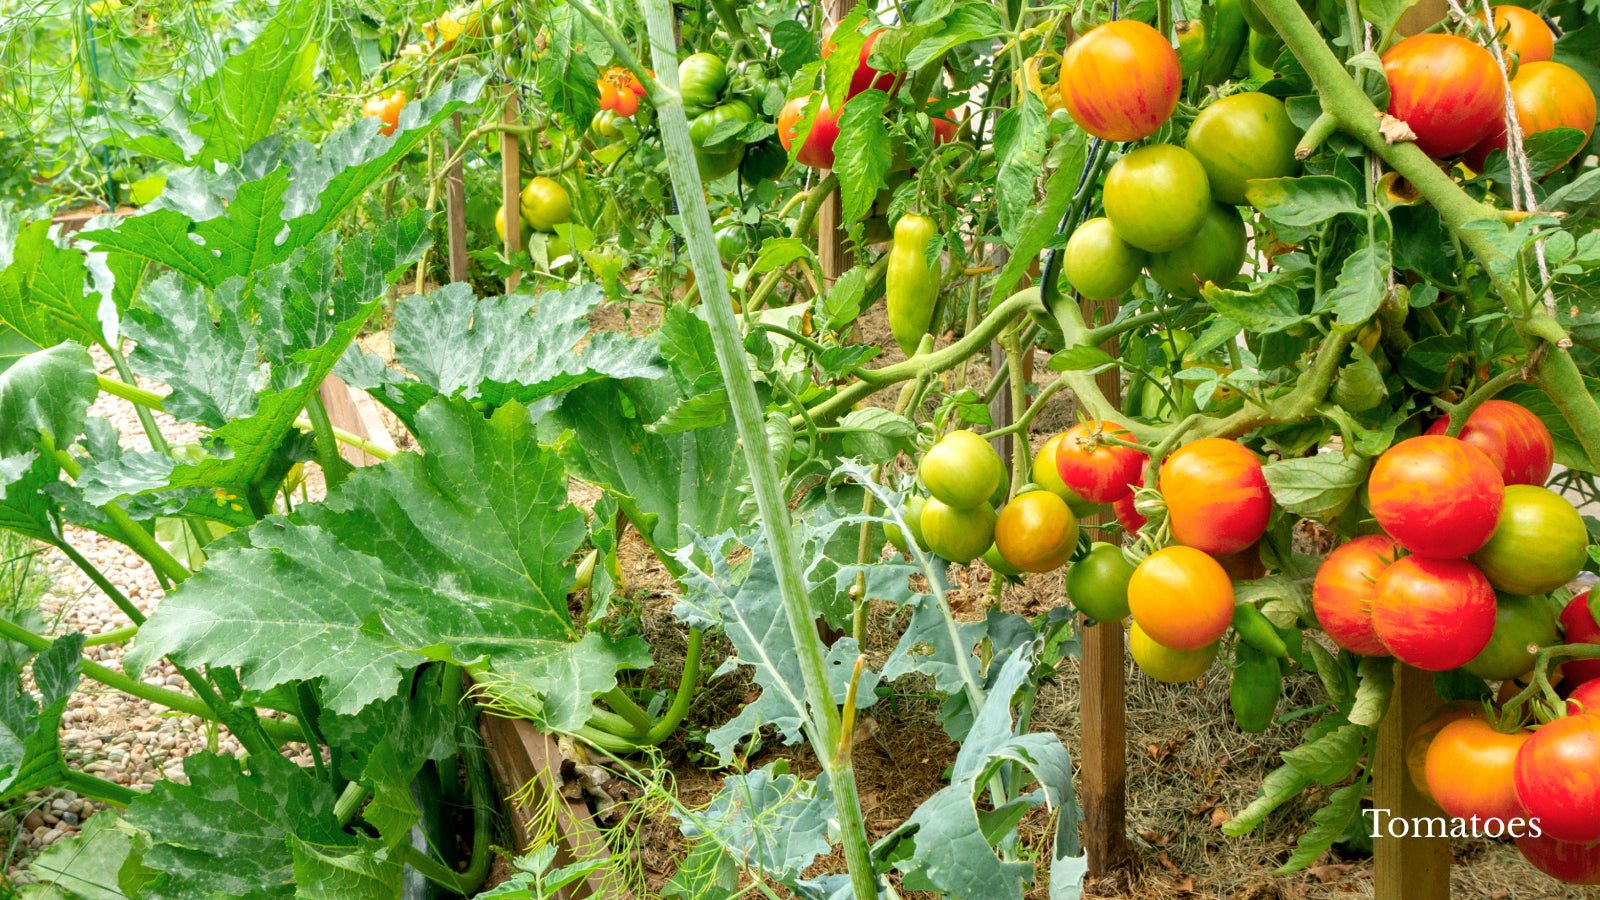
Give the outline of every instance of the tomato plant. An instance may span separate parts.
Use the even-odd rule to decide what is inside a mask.
[[[1148,261],[1150,276],[1174,297],[1192,299],[1199,297],[1203,285],[1213,283],[1220,287],[1228,286],[1239,273],[1246,256],[1246,234],[1243,222],[1233,208],[1213,202],[1195,235],[1186,243],[1169,251],[1151,254]]]
[[[785,151],[793,153],[795,159],[803,165],[815,168],[831,168],[834,161],[834,144],[839,135],[838,115],[830,110],[827,98],[816,93],[809,97],[792,99],[784,106],[777,121],[778,133]],[[807,114],[807,107],[812,102],[817,102],[819,106],[812,126],[798,151],[793,149],[793,143],[798,137],[798,130]]]
[[[1106,214],[1122,240],[1135,247],[1154,253],[1178,249],[1195,237],[1212,209],[1210,189],[1205,169],[1194,155],[1180,147],[1163,143],[1140,148],[1119,159],[1106,175],[1103,199]]]

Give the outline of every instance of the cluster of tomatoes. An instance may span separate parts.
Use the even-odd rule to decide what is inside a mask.
[[[779,138],[785,151],[794,153],[796,161],[811,168],[828,169],[833,167],[835,155],[834,146],[839,134],[839,110],[832,110],[824,92],[814,91],[810,95],[789,100],[781,110],[777,122]],[[868,63],[872,50],[886,29],[880,29],[868,36],[861,45],[857,68],[853,71],[845,102],[868,90],[879,90],[893,95],[898,91],[906,75],[904,71],[880,71]],[[936,116],[932,120],[935,142],[941,144],[954,140],[957,133],[956,123],[947,118]],[[799,135],[799,128],[814,103],[817,107],[815,119],[799,150],[794,152],[793,146]],[[830,57],[837,45],[830,37],[823,42],[822,55],[824,59]]]
[[[1247,180],[1292,176],[1300,170],[1294,151],[1301,136],[1280,99],[1254,91],[1215,100],[1196,117],[1182,147],[1163,143],[1149,144],[1120,157],[1107,172],[1103,190],[1104,217],[1088,220],[1073,233],[1064,256],[1063,275],[1080,295],[1101,301],[1122,295],[1146,271],[1170,295],[1186,299],[1198,297],[1204,283],[1228,284],[1241,270],[1246,256],[1246,228],[1236,207],[1244,203]],[[1182,84],[1178,55],[1156,29],[1136,20],[1120,20],[1095,27],[1070,46],[1061,64],[1060,98],[1071,117],[1092,136],[1115,141],[1142,140],[1162,128],[1176,107]]]
[[[1553,61],[1555,35],[1539,15],[1517,6],[1495,6],[1490,12],[1507,68],[1505,72],[1486,48],[1464,36],[1440,33],[1419,34],[1397,43],[1384,54],[1382,61],[1390,91],[1389,114],[1408,125],[1419,148],[1434,158],[1462,157],[1472,169],[1482,170],[1490,152],[1506,148],[1504,108],[1507,75],[1519,126],[1525,136],[1558,128],[1574,128],[1585,136],[1553,169],[1562,166],[1586,144],[1596,120],[1596,100],[1584,77],[1569,67]]]
[[[381,93],[370,98],[363,104],[362,117],[377,118],[384,123],[379,130],[379,135],[392,136],[397,128],[400,114],[407,102],[406,92],[401,88],[389,92]]]

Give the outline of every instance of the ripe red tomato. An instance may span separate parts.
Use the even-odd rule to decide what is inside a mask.
[[[1503,55],[1507,55],[1507,64],[1514,63],[1511,54],[1524,66],[1530,63],[1550,60],[1553,56],[1555,38],[1553,33],[1542,17],[1528,9],[1516,6],[1498,5],[1491,8],[1494,19],[1493,30],[1499,34]],[[1472,15],[1481,22],[1487,22],[1484,12],[1478,11]]]
[[[995,528],[994,542],[1002,558],[1013,567],[1024,572],[1040,573],[1059,568],[1071,555],[1078,543],[1079,527],[1076,519],[1064,500],[1047,490],[1033,490],[1018,495],[1001,509]]]
[[[1358,654],[1369,656],[1386,656],[1389,652],[1374,630],[1372,622],[1372,604],[1376,579],[1399,557],[1400,547],[1387,535],[1368,535],[1355,538],[1331,552],[1319,568],[1313,584],[1313,606],[1318,623],[1337,645]]]
[[[1174,650],[1198,650],[1218,640],[1231,624],[1235,602],[1231,582],[1220,564],[1200,550],[1174,544],[1152,553],[1136,568],[1128,587],[1129,606],[1134,621],[1156,643]]]
[[[1560,617],[1560,621],[1565,643],[1570,644],[1586,643],[1591,644],[1600,644],[1600,625],[1589,606],[1589,592],[1583,592],[1568,602]],[[1600,679],[1600,659],[1567,660],[1562,667],[1568,683],[1578,685]]]
[[[1211,554],[1233,554],[1256,542],[1265,531],[1271,514],[1272,502],[1258,457],[1239,443],[1221,438],[1205,438],[1185,445],[1172,452],[1160,467],[1159,485],[1167,504],[1170,532],[1175,541]]]
[[[1136,533],[1144,527],[1148,519],[1136,510],[1135,492],[1131,491],[1126,495],[1112,503],[1113,511],[1119,524],[1130,534]],[[1141,467],[1138,479],[1132,487],[1137,488],[1143,486],[1143,471]]]
[[[1488,51],[1468,39],[1448,34],[1426,33],[1413,36],[1393,45],[1382,60],[1390,91],[1389,114],[1407,123],[1416,134],[1416,145],[1430,156],[1438,158],[1460,155],[1491,134],[1503,111],[1504,76]]]
[[[1039,486],[1056,494],[1064,500],[1076,517],[1082,518],[1097,513],[1102,506],[1086,500],[1067,486],[1060,476],[1055,457],[1057,449],[1065,433],[1050,437],[1041,447],[1034,459],[1031,469],[1032,481]]]
[[[1430,744],[1425,760],[1425,774],[1430,793],[1444,811],[1455,818],[1498,818],[1503,824],[1514,818],[1524,816],[1513,783],[1513,772],[1518,751],[1533,734],[1526,729],[1507,734],[1499,732],[1484,718],[1468,717],[1450,723],[1440,730]]]
[[[1557,719],[1538,728],[1517,754],[1514,773],[1516,794],[1530,817],[1537,818],[1543,832],[1554,839],[1581,844],[1600,842],[1600,715],[1587,714]]]
[[[780,141],[786,152],[790,151],[806,112],[807,103],[816,98],[821,104],[812,128],[795,158],[800,164],[813,168],[831,168],[834,161],[834,145],[839,135],[838,116],[830,110],[826,97],[818,91],[809,96],[791,99],[780,112],[777,124]]]
[[[1528,485],[1513,485],[1506,488],[1497,527],[1488,542],[1470,556],[1498,590],[1513,594],[1544,594],[1563,586],[1581,571],[1589,558],[1587,552],[1588,532],[1582,517],[1569,501],[1544,487]]]
[[[1134,484],[1138,482],[1147,459],[1143,453],[1135,449],[1100,441],[1102,435],[1123,440],[1132,440],[1132,434],[1113,423],[1091,420],[1067,430],[1056,449],[1056,461],[1059,475],[1069,488],[1091,502],[1109,503],[1130,495]]]
[[[1568,716],[1574,716],[1586,713],[1600,714],[1600,680],[1592,680],[1578,685],[1567,697]]]
[[[1471,563],[1457,559],[1433,559],[1414,555],[1402,558],[1382,571],[1372,589],[1372,628],[1391,654],[1410,665],[1432,671],[1444,671],[1462,666],[1478,655],[1492,638],[1496,614],[1495,595],[1485,576]]]
[[[1554,453],[1553,438],[1542,420],[1525,407],[1505,400],[1492,399],[1485,402],[1470,415],[1459,437],[1488,455],[1502,475],[1505,484],[1522,484],[1543,485],[1548,478],[1553,465]],[[1426,433],[1432,435],[1444,435],[1448,426],[1448,417],[1435,422]]]
[[[1502,594],[1497,597],[1496,625],[1491,639],[1482,651],[1463,667],[1467,672],[1489,681],[1505,681],[1519,679],[1531,673],[1535,665],[1535,651],[1558,643],[1556,617],[1546,597]]]
[[[1586,80],[1574,70],[1562,64],[1547,61],[1522,64],[1510,84],[1518,121],[1524,136],[1558,128],[1574,128],[1583,132],[1585,139],[1568,157],[1555,164],[1542,175],[1547,175],[1567,164],[1583,147],[1594,130],[1596,117],[1596,99]],[[1464,158],[1475,171],[1483,169],[1490,151],[1506,149],[1507,139],[1502,119],[1490,136],[1472,148]]]
[[[868,64],[873,47],[879,37],[887,29],[879,29],[867,37],[862,44],[859,53],[858,65],[852,76],[847,95],[847,99],[870,89],[880,90],[892,94],[898,87],[896,82],[901,73],[893,72],[881,72]],[[836,45],[831,39],[831,29],[820,53],[825,60],[830,56]]]
[[[1560,881],[1575,885],[1600,885],[1600,843],[1585,845],[1559,841],[1547,835],[1533,837],[1525,835],[1515,841],[1518,848],[1529,862],[1540,871]]]
[[[1504,482],[1490,458],[1463,440],[1425,434],[1396,444],[1381,455],[1371,473],[1368,487],[1371,508],[1379,524],[1400,544],[1418,555],[1440,558],[1460,558],[1475,551],[1488,541],[1497,524],[1504,499]]]
[[[1165,37],[1152,27],[1136,20],[1119,20],[1100,25],[1083,34],[1069,46],[1061,64],[1060,86],[1062,101],[1074,121],[1092,135],[1111,141],[1134,141],[1149,136],[1164,124],[1174,111],[1183,82],[1177,54]]]
[[[942,145],[956,140],[958,132],[958,126],[955,121],[941,116],[932,116],[931,120],[935,145]]]

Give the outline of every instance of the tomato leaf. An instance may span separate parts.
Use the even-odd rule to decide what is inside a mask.
[[[1256,179],[1247,182],[1246,197],[1252,205],[1273,221],[1282,225],[1301,227],[1314,225],[1341,214],[1363,215],[1365,211],[1357,199],[1355,188],[1344,180],[1331,176],[1308,175],[1290,178]]]
[[[771,32],[771,43],[778,52],[777,64],[784,73],[792,75],[803,66],[818,59],[816,37],[810,29],[793,20],[783,20],[774,25]]]
[[[994,143],[997,166],[995,191],[1002,237],[1009,244],[1015,244],[1027,212],[1036,203],[1036,183],[1043,164],[1046,134],[1044,102],[1031,92],[1024,92],[1022,103],[1002,113],[996,121]]]
[[[1293,289],[1280,283],[1272,282],[1250,291],[1236,291],[1218,287],[1214,283],[1208,282],[1201,288],[1202,295],[1218,312],[1247,330],[1264,334],[1279,332],[1310,318],[1301,313],[1299,296]]]
[[[1392,263],[1388,244],[1381,241],[1374,241],[1364,245],[1346,257],[1333,289],[1324,296],[1323,304],[1335,311],[1339,325],[1353,326],[1361,324],[1377,312],[1387,294],[1387,283]]]
[[[1227,836],[1238,837],[1247,834],[1263,823],[1273,810],[1297,796],[1312,783],[1312,779],[1293,766],[1286,763],[1269,773],[1263,781],[1259,797],[1224,824],[1221,829]]]
[[[1385,38],[1392,32],[1400,17],[1418,1],[1416,0],[1360,0],[1359,10],[1363,18],[1377,27],[1380,39]]]
[[[848,224],[859,220],[870,210],[892,161],[890,142],[883,114],[889,98],[886,93],[876,90],[868,90],[850,99],[844,106],[838,122],[839,136],[836,141],[834,172],[839,176],[842,199],[841,222]]]
[[[1095,369],[1108,364],[1115,364],[1116,360],[1108,353],[1097,346],[1089,345],[1075,345],[1052,354],[1047,366],[1054,371],[1077,371]]]
[[[1391,699],[1394,687],[1394,662],[1387,658],[1363,657],[1358,666],[1359,681],[1349,719],[1353,724],[1365,727],[1376,727],[1382,719]]]
[[[1058,166],[1049,173],[1044,183],[1042,200],[1029,206],[1016,228],[1010,256],[995,282],[991,296],[1000,299],[1008,297],[1043,249],[1050,244],[1060,221],[1068,210],[1087,152],[1086,136],[1075,125],[1058,140],[1055,153],[1060,157]]]
[[[914,455],[917,427],[909,418],[879,407],[867,407],[850,412],[839,423],[837,427],[844,430],[845,454],[858,456],[873,464],[887,463],[902,451]]]
[[[1326,736],[1283,752],[1282,759],[1322,785],[1334,785],[1348,778],[1365,752],[1371,730],[1354,724],[1345,724]]]
[[[1362,798],[1367,788],[1367,776],[1363,776],[1352,783],[1333,792],[1328,803],[1313,815],[1313,827],[1301,836],[1292,855],[1273,874],[1280,877],[1299,870],[1316,861],[1347,829],[1360,812]]]

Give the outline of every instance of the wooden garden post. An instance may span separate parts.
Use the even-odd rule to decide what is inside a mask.
[[[1446,837],[1419,837],[1412,833],[1417,818],[1444,818],[1443,811],[1414,788],[1406,763],[1407,742],[1414,729],[1440,702],[1433,685],[1433,674],[1398,662],[1395,689],[1387,712],[1381,724],[1373,759],[1374,808],[1384,811],[1375,843],[1375,900],[1449,900],[1450,840]],[[1401,837],[1393,836],[1388,826],[1392,817],[1406,820],[1409,829]],[[1366,827],[1372,827],[1372,815],[1362,815]]]
[[[465,235],[466,214],[465,209],[463,164],[460,157],[446,141],[446,155],[456,157],[446,176],[446,203],[449,262],[449,276],[451,282],[467,281],[467,257]],[[464,141],[462,130],[462,119],[460,113],[453,113],[451,121],[457,141]],[[517,208],[513,206],[508,209],[508,219],[510,211]]]
[[[1101,878],[1126,858],[1126,734],[1124,664],[1124,632],[1121,623],[1104,623],[1081,629],[1080,695],[1083,839],[1090,877]],[[1114,405],[1121,408],[1120,370],[1114,367],[1096,375],[1097,386]],[[1115,301],[1101,302],[1083,301],[1085,321],[1111,321],[1117,310]],[[1114,355],[1118,354],[1114,337],[1101,348]],[[1103,512],[1095,522],[1106,521]]]
[[[512,223],[520,223],[521,172],[519,139],[516,133],[509,131],[500,131],[500,140],[502,163],[502,197],[506,214],[505,244],[506,258],[511,259],[527,248],[518,246],[521,227],[513,227]],[[507,85],[505,89],[505,98],[502,110],[502,124],[516,125],[519,113],[519,103],[515,85]],[[512,270],[505,279],[505,291],[510,294],[520,281],[521,270]]]

